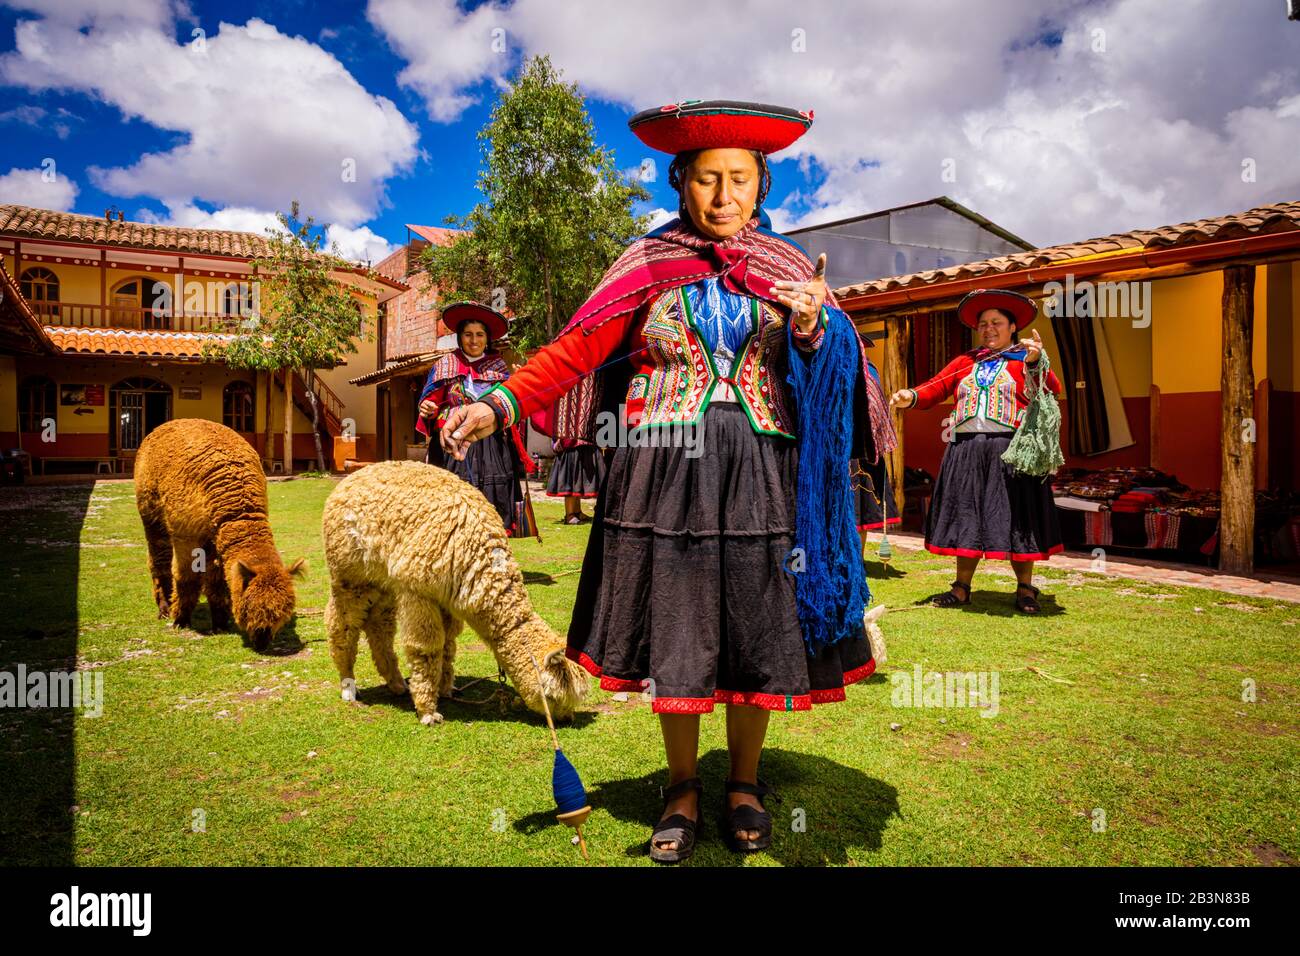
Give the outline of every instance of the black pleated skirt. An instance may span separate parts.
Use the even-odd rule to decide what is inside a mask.
[[[568,656],[599,677],[603,690],[650,692],[655,713],[705,713],[720,702],[784,710],[808,710],[812,704],[845,700],[845,686],[870,676],[875,666],[865,631],[808,655],[798,620],[793,577],[784,567],[795,542],[797,442],[755,432],[738,403],[720,402],[707,407],[695,447],[617,447],[597,504],[568,639]]]
[[[893,525],[901,522],[894,499],[894,486],[886,481],[886,464],[883,456],[874,464],[860,459],[851,463],[852,480],[855,491],[858,530],[878,530],[884,527],[887,518],[889,524]]]
[[[519,482],[524,470],[508,433],[500,430],[481,440],[471,443],[464,460],[459,461],[443,452],[436,432],[430,440],[425,462],[447,469],[478,489],[499,513],[507,530],[511,530],[514,519],[514,505],[524,500]]]
[[[947,447],[933,488],[925,529],[925,546],[932,554],[1016,560],[1041,560],[1064,549],[1049,477],[1039,478],[1019,474],[1000,458],[1010,443],[1010,435],[957,434],[955,441]]]
[[[563,497],[596,498],[605,471],[602,450],[594,445],[583,445],[559,452],[553,461],[546,489],[548,496]]]

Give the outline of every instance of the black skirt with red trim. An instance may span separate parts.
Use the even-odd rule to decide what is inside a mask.
[[[498,512],[507,531],[512,530],[516,504],[524,501],[519,479],[524,476],[524,468],[508,432],[499,431],[470,444],[464,460],[458,460],[442,451],[437,434],[432,437],[426,450],[426,462],[449,470],[478,489]]]
[[[859,459],[851,462],[852,481],[855,492],[858,530],[878,530],[884,527],[887,520],[890,526],[901,522],[894,499],[894,487],[886,481],[886,463],[883,456],[875,464]]]
[[[925,526],[925,548],[935,554],[1014,560],[1042,560],[1063,550],[1062,536],[1052,493],[1051,479],[1019,474],[1000,458],[1010,443],[1010,435],[971,433],[958,433],[954,442],[947,447],[933,489]]]
[[[548,478],[546,492],[548,496],[556,497],[596,498],[605,470],[602,450],[594,445],[582,445],[559,452],[554,458]]]
[[[568,656],[599,677],[602,690],[650,692],[655,713],[706,713],[718,703],[750,705],[773,710],[809,710],[813,704],[845,700],[845,686],[869,677],[875,666],[865,631],[808,655],[798,621],[793,577],[784,567],[795,542],[797,442],[755,432],[739,404],[724,401],[707,407],[694,447],[618,447],[613,454],[597,504],[568,638]]]

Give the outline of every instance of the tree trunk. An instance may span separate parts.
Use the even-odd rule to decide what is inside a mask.
[[[318,467],[318,471],[324,472],[328,470],[325,465],[320,430],[318,401],[314,388],[314,370],[308,369],[303,371],[304,383],[312,410],[312,427]]]
[[[555,324],[554,307],[551,282],[551,269],[549,259],[543,258],[544,290],[546,307],[547,341],[553,341],[555,337]]]
[[[292,474],[292,431],[293,427],[292,376],[293,372],[292,368],[285,368],[284,373],[284,388],[285,398],[284,417],[283,456],[284,462],[283,469],[286,476]]]
[[[1255,456],[1257,429],[1254,417],[1254,380],[1252,360],[1255,267],[1251,264],[1226,267],[1223,272],[1221,394],[1221,500],[1219,530],[1219,570],[1242,574],[1253,570],[1255,507]]]
[[[910,316],[887,316],[884,321],[886,336],[884,341],[881,371],[882,389],[887,399],[896,390],[908,387],[907,361],[910,350]],[[889,478],[896,508],[900,516],[904,512],[904,447],[903,408],[895,408],[890,412],[897,437],[897,447],[888,457]]]

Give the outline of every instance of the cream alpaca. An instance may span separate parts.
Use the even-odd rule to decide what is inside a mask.
[[[445,469],[412,461],[387,461],[370,465],[342,480],[326,500],[322,522],[325,550],[331,576],[331,593],[325,615],[331,654],[340,674],[343,700],[356,700],[354,668],[360,631],[365,630],[375,666],[393,694],[407,691],[393,648],[395,631],[400,628],[411,672],[409,689],[423,724],[441,722],[437,698],[451,694],[457,635],[465,621],[480,635],[528,706],[541,714],[543,692],[555,717],[569,717],[587,689],[587,673],[564,657],[565,642],[533,610],[498,514],[479,491]],[[542,672],[540,682],[533,658]]]

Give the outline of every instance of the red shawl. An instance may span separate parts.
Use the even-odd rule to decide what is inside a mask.
[[[611,319],[634,311],[663,292],[716,276],[729,291],[765,300],[783,309],[771,284],[777,281],[807,282],[815,269],[805,253],[791,241],[749,219],[738,232],[720,242],[711,240],[675,219],[630,244],[602,277],[595,290],[566,325],[561,335],[580,325],[584,335]],[[859,341],[859,352],[866,386],[871,430],[878,454],[897,446],[882,388],[869,373],[865,344]],[[555,437],[592,441],[592,414],[578,428],[563,419],[555,422]],[[575,383],[576,405],[594,411],[598,375],[592,374]],[[825,304],[838,309],[834,296],[828,291]]]
[[[457,348],[435,360],[418,401],[422,401],[442,385],[462,380],[468,375],[477,381],[502,382],[508,380],[510,371],[500,353],[486,353],[475,360],[470,360]],[[537,471],[537,467],[528,453],[525,442],[517,427],[511,427],[510,438],[520,458],[526,473],[531,475]],[[416,430],[433,441],[439,441],[438,435],[431,435],[424,416],[420,414],[417,418]]]

